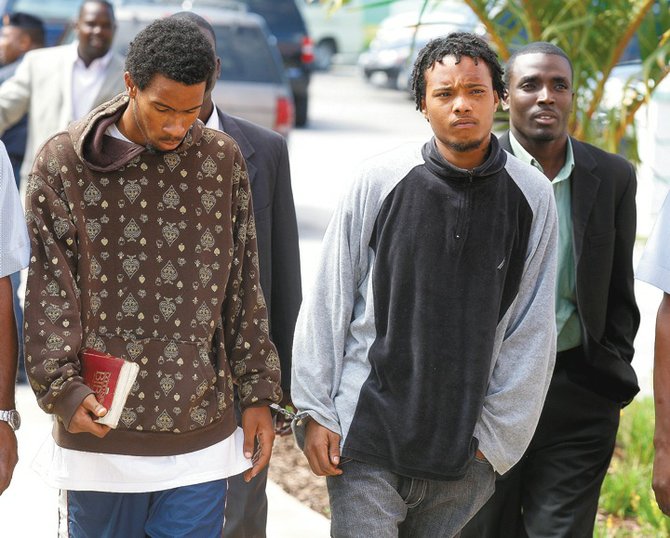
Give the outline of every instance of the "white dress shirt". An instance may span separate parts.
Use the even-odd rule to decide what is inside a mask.
[[[220,120],[217,110],[216,106],[214,106],[212,112],[209,117],[205,125],[207,127],[213,129],[218,130],[223,132],[223,127]]]
[[[73,47],[72,92],[72,102],[73,120],[77,120],[83,118],[93,107],[95,99],[99,94],[105,79],[106,71],[112,58],[112,53],[111,49],[103,57],[93,60],[88,67],[85,64],[78,54],[78,42],[74,42]]]

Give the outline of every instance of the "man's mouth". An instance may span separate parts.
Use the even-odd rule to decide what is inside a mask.
[[[452,126],[455,127],[461,127],[463,128],[475,126],[477,122],[474,118],[462,118],[452,122]]]
[[[160,141],[162,145],[174,148],[176,147],[181,143],[182,139],[164,139]]]
[[[534,115],[531,117],[537,122],[543,124],[548,124],[556,122],[558,120],[558,116],[552,112],[542,112]]]
[[[90,38],[89,41],[90,46],[97,48],[102,48],[106,47],[107,43],[105,40],[98,38]]]

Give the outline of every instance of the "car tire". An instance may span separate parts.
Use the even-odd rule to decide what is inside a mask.
[[[323,71],[327,71],[331,68],[334,55],[336,54],[336,45],[331,41],[322,41],[315,47],[314,66],[317,70]]]
[[[295,112],[295,127],[303,127],[307,124],[308,118],[308,95],[303,95],[301,96],[294,96]]]
[[[386,72],[387,78],[386,83],[386,87],[393,89],[397,89],[400,87],[398,86],[399,72],[396,70],[391,70]]]

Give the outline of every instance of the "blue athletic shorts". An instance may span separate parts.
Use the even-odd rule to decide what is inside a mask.
[[[215,481],[149,493],[111,493],[87,491],[61,491],[59,526],[60,536],[79,538],[146,538],[175,538],[179,537],[200,538],[220,537],[222,531],[227,483],[224,479]]]

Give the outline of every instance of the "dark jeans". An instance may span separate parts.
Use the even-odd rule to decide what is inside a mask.
[[[612,456],[619,422],[620,405],[604,398],[571,381],[559,355],[556,367],[538,427],[525,455],[515,467],[496,481],[496,491],[490,500],[462,531],[462,538],[526,538],[553,537],[592,538],[600,489]],[[580,348],[563,353],[581,353]]]
[[[222,535],[226,538],[265,538],[266,534],[267,514],[268,509],[267,498],[265,490],[268,476],[268,469],[267,467],[249,483],[245,482],[242,474],[228,478],[228,490],[225,511],[225,518]]]
[[[453,481],[438,481],[407,478],[396,474],[381,467],[353,460],[342,465],[343,474],[335,477],[327,477],[331,511],[331,536],[335,538],[398,538],[450,538],[458,535],[459,530],[486,501],[493,492],[495,471],[487,461],[473,460],[462,479]]]

